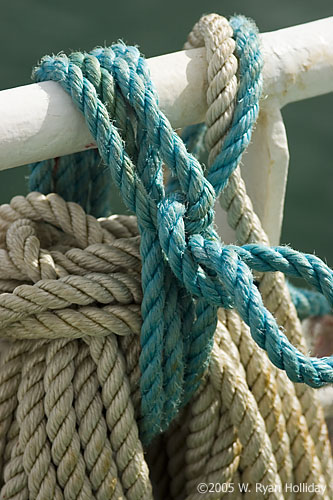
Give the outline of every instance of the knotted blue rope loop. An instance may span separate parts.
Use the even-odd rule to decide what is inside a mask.
[[[171,344],[177,345],[178,352],[182,337],[184,342],[183,351],[185,369],[183,371],[184,378],[182,392],[183,396],[181,404],[189,400],[196,388],[207,365],[208,356],[211,348],[211,341],[215,328],[216,318],[216,312],[213,308],[205,306],[201,303],[196,309],[194,301],[177,280],[169,280],[170,285],[167,303],[171,304],[171,297],[177,304],[177,318],[173,315],[173,325],[178,322],[178,335],[166,326],[171,323],[169,319],[165,321],[165,347],[164,357],[172,359],[171,370],[175,372],[175,366],[181,366],[174,363],[174,355],[169,356]],[[121,56],[119,63],[114,57],[107,57],[109,50],[97,49],[93,51],[103,67],[107,68],[120,83],[120,89],[132,105],[138,119],[138,130],[150,130],[155,127],[155,122],[165,123],[178,151],[182,146],[182,154],[187,162],[191,161],[191,157],[158,108],[156,93],[152,85],[145,60],[141,57],[137,49],[130,47],[125,50],[123,45],[118,45],[113,47],[114,52]],[[173,395],[172,405],[165,389],[165,401],[164,424],[159,424],[158,409],[150,394],[149,385],[153,379],[151,373],[148,379],[143,375],[141,379],[141,389],[143,401],[142,412],[147,423],[147,431],[152,435],[154,423],[165,429],[179,408]],[[186,222],[186,230],[195,232],[210,226],[213,220],[213,206],[214,200],[213,195],[210,200],[211,205],[207,214],[200,213],[196,221],[191,220],[190,203],[185,198],[187,210],[184,215]],[[172,151],[172,147],[163,151],[161,147],[162,142],[159,134],[154,138],[151,133],[145,135],[156,151],[161,152],[161,156],[168,161],[167,155]],[[150,349],[151,326],[147,326],[149,331],[146,336],[146,324],[144,319],[141,336],[142,350]],[[200,356],[197,352],[198,337],[206,335],[206,345],[210,347],[200,350]],[[136,92],[132,92],[128,82],[132,71],[132,81],[139,75],[142,80],[137,82]],[[143,290],[150,286],[151,276],[143,270],[142,277]],[[175,377],[166,375],[166,379],[170,381],[166,386],[180,388],[180,377],[175,385]],[[155,171],[150,169],[148,179],[156,184],[159,177],[157,167]],[[140,364],[142,373],[147,372],[147,364],[148,356],[142,355]],[[144,174],[148,172],[147,166],[142,172],[141,179],[145,182],[148,189],[147,178]],[[143,267],[148,257],[142,253]],[[165,317],[169,316],[169,304],[164,313]],[[143,306],[143,319],[148,311]],[[166,276],[169,272],[169,264],[165,270]],[[184,172],[193,170],[191,165]],[[177,186],[181,189],[180,183],[177,177]],[[184,190],[188,192],[189,188],[186,184]],[[201,169],[200,165],[196,162],[196,168]],[[148,295],[144,294],[143,304]],[[128,65],[128,69],[124,64],[124,60]],[[149,106],[144,105],[146,99]],[[141,248],[149,248],[142,244]],[[152,167],[155,162],[149,162]],[[199,190],[194,190],[195,196]],[[182,299],[177,302],[177,296]],[[197,375],[193,377],[193,370]],[[139,148],[142,150],[142,141]],[[161,383],[162,377],[159,377]]]
[[[169,122],[165,116],[160,110],[154,93],[151,88],[151,84],[146,82],[143,76],[143,65],[146,68],[144,72],[145,77],[149,72],[146,62],[140,55],[138,50],[134,47],[125,52],[120,46],[120,55],[118,57],[119,45],[115,45],[116,58],[107,58],[101,48],[92,52],[99,60],[102,66],[114,75],[118,83],[123,96],[127,98],[129,103],[135,112],[138,120],[138,126],[146,130],[151,146],[160,153],[162,159],[179,181],[180,188],[186,196],[187,202],[186,220],[188,230],[194,233],[206,228],[212,223],[214,216],[215,193],[210,183],[205,179],[201,165],[194,157],[187,152],[184,144],[177,134],[173,131]],[[128,57],[133,58],[138,64],[128,64]],[[136,66],[140,69],[139,73],[135,72]]]
[[[251,269],[275,271],[282,270],[288,274],[297,273],[324,294],[332,306],[333,292],[332,271],[319,260],[281,247],[271,249],[257,245],[241,247],[223,245],[214,231],[213,218],[215,197],[223,187],[247,144],[258,108],[261,66],[257,33],[252,24],[242,17],[232,18],[237,47],[243,51],[240,90],[235,117],[230,129],[226,149],[206,178],[198,160],[190,154],[159,108],[157,96],[146,63],[136,48],[119,44],[106,49],[100,47],[84,58],[85,66],[79,56],[68,58],[63,55],[44,58],[34,74],[38,81],[51,80],[58,81],[73,100],[85,117],[87,125],[95,140],[101,157],[123,197],[125,203],[137,216],[141,239],[143,297],[140,365],[142,374],[140,384],[142,396],[140,430],[143,441],[148,443],[158,432],[165,429],[180,407],[186,403],[198,386],[208,362],[217,318],[217,307],[234,307],[249,326],[253,337],[259,346],[266,350],[272,362],[278,367],[286,371],[291,380],[317,387],[326,382],[333,382],[333,358],[308,358],[291,345],[263,304],[259,291],[254,284]],[[134,139],[137,153],[134,163],[128,152],[120,131],[115,125],[100,85],[96,69],[102,73],[130,109],[137,132]],[[169,187],[167,195],[163,185],[162,162],[170,169],[175,180],[173,189]],[[91,65],[94,69],[91,80],[87,65]]]
[[[303,267],[304,263],[312,261],[314,256],[307,256],[283,247],[279,247],[271,249],[260,245],[246,245],[251,250],[244,259],[244,254],[248,249],[231,245],[221,246],[216,242],[205,240],[200,236],[192,236],[189,243],[193,254],[203,266],[216,272],[241,317],[250,327],[252,336],[259,346],[266,350],[271,361],[279,368],[284,369],[291,380],[295,382],[304,382],[313,387],[320,387],[325,382],[333,382],[333,356],[319,359],[305,356],[294,347],[280,330],[275,320],[271,314],[263,305],[261,296],[253,281],[252,273],[245,262],[249,263],[252,269],[259,271],[279,270],[283,267],[287,274],[293,276],[302,276],[310,283],[316,283],[318,289],[323,292],[332,305],[333,277],[333,271],[326,266],[320,259],[316,258],[316,270],[312,265]],[[270,257],[285,255],[284,263],[278,265],[271,265]],[[260,255],[261,259],[256,258],[251,251]]]

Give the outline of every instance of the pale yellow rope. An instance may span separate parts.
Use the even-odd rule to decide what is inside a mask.
[[[138,343],[133,343],[133,335],[138,339],[141,326],[140,306],[141,300],[139,241],[135,218],[119,216],[99,221],[85,214],[78,205],[66,203],[57,195],[44,196],[33,192],[27,198],[16,197],[10,205],[0,207],[2,235],[0,279],[4,289],[11,293],[1,293],[1,336],[21,339],[5,345],[0,372],[1,415],[0,430],[1,459],[5,464],[1,497],[85,499],[91,498],[106,499],[117,498],[148,499],[152,496],[149,474],[138,433],[127,375],[138,384]],[[122,361],[121,352],[113,332],[129,337],[128,362]],[[86,339],[87,344],[74,338]]]
[[[19,440],[17,435],[11,451],[11,456],[4,470],[4,485],[1,490],[1,494],[3,499],[29,500],[28,480],[23,464],[23,447]],[[19,430],[17,425],[17,431]]]
[[[73,382],[75,402],[75,411],[77,419],[78,431],[83,451],[83,456],[91,484],[94,497],[98,500],[102,500],[112,498],[118,498],[124,495],[121,485],[118,480],[118,471],[114,460],[112,447],[108,435],[107,426],[103,414],[103,404],[97,374],[97,369],[95,364],[91,358],[88,345],[81,342],[79,345],[78,353],[75,359],[75,372]]]
[[[6,345],[1,346],[4,351],[1,361],[0,368],[0,393],[1,397],[0,402],[0,454],[1,474],[6,458],[5,450],[6,446],[6,440],[10,432],[11,427],[15,418],[15,413],[17,406],[17,393],[22,374],[23,359],[28,350],[28,342],[16,342],[10,347],[12,348],[5,353]],[[9,458],[10,456],[10,451],[8,451]]]
[[[230,96],[230,88],[235,88],[227,82],[226,72],[229,68],[229,82],[234,80],[234,69],[232,63],[226,64],[230,53],[226,40],[230,32],[225,19],[213,14],[202,17],[195,26],[188,38],[187,49],[205,45],[208,63],[208,88],[207,97],[208,111],[206,117],[207,127],[206,142],[209,152],[209,164],[211,165],[219,152],[225,134],[230,123],[230,119],[224,119],[228,114],[227,110],[232,109],[235,96]],[[229,224],[235,229],[238,243],[257,242],[268,244],[268,240],[254,211],[238,167],[231,177],[221,199],[222,206],[227,209]],[[276,315],[278,320],[286,329],[291,341],[304,348],[305,344],[295,310],[291,302],[287,288],[282,276],[264,275],[261,287],[266,304]],[[327,481],[328,494],[331,490],[332,474],[332,461],[326,427],[318,400],[312,389],[296,384],[296,392],[302,404],[302,410],[307,418],[307,423],[319,457],[323,465],[322,469]],[[282,413],[281,404],[277,404],[280,411],[275,412],[275,406],[268,395],[268,405],[260,399],[262,412],[265,417],[267,431],[271,437],[280,471],[287,484],[292,476],[290,457],[288,456],[289,446],[288,437],[281,441],[278,433],[274,432],[274,426],[286,431],[286,423]],[[311,440],[305,431],[304,438],[309,445],[294,447],[293,468],[300,469],[301,458],[307,457],[310,461],[307,470],[318,470],[318,480],[322,481],[320,461],[314,455]],[[262,373],[263,363],[268,366],[265,355],[255,349],[257,362]],[[276,384],[271,377],[271,397],[280,399],[276,392],[282,384]],[[253,353],[252,340],[249,335],[244,344],[246,350],[250,347]],[[248,379],[252,388],[255,376],[252,370],[248,370]],[[261,391],[269,392],[269,383],[266,377],[266,384],[257,395],[257,400]],[[285,381],[286,377],[279,372],[278,378]],[[214,123],[219,120],[220,115],[219,127],[214,127]],[[296,418],[300,411],[295,406]],[[290,392],[284,392],[286,400]],[[221,46],[225,49],[221,55]],[[219,90],[213,93],[211,88]],[[305,467],[303,459],[302,463],[303,471]],[[216,84],[220,77],[221,84]],[[227,97],[222,97],[225,90]],[[287,387],[292,385],[287,381]],[[226,71],[221,71],[222,66]],[[276,371],[272,368],[272,374]]]

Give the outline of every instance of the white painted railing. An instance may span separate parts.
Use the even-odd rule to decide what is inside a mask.
[[[244,158],[243,173],[247,188],[256,210],[272,243],[276,244],[279,240],[283,214],[283,208],[289,156],[285,130],[280,111],[281,107],[290,102],[333,91],[333,17],[261,35],[264,64],[264,96],[258,121],[251,146]],[[76,110],[70,98],[56,82],[47,82],[0,91],[0,170],[6,169],[36,161],[80,151],[94,146],[94,142],[85,124],[83,116]],[[161,107],[175,128],[203,121],[206,109],[206,65],[204,48],[156,57],[148,60],[152,76],[159,94]],[[225,216],[218,204],[217,209],[217,223],[226,242],[233,240],[233,234],[226,223]]]

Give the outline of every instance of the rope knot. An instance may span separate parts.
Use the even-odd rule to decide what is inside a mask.
[[[58,275],[55,264],[51,255],[46,251],[41,248],[40,240],[38,236],[36,224],[28,219],[18,219],[9,226],[6,233],[6,246],[9,261],[18,269],[15,274],[21,274],[22,279],[27,279],[36,282],[42,279],[56,279]]]
[[[104,336],[116,331],[119,335],[138,334],[141,326],[141,318],[139,308],[142,298],[142,294],[139,276],[140,270],[140,257],[136,223],[133,217],[112,217],[99,221],[85,214],[81,207],[71,202],[66,203],[57,195],[44,196],[37,193],[30,193],[27,198],[15,197],[9,206],[0,206],[0,225],[3,229],[3,246],[0,250],[0,288],[4,293],[0,293],[0,333],[4,338],[32,339],[79,338],[91,335]],[[30,218],[24,217],[28,213]]]
[[[84,168],[75,168],[87,152],[78,157],[70,156],[57,166],[57,187],[63,189],[66,199],[75,199],[96,216],[100,209],[110,213],[109,185],[112,179],[119,189],[127,207],[136,214],[140,233],[141,274],[143,295],[141,309],[142,314],[140,367],[141,371],[141,424],[142,440],[147,441],[166,427],[195,391],[207,368],[216,324],[218,307],[235,308],[250,327],[252,336],[259,346],[265,349],[274,364],[285,370],[292,380],[316,386],[333,380],[331,360],[320,361],[306,357],[291,345],[274,318],[264,306],[261,296],[253,281],[252,270],[281,270],[292,275],[297,272],[332,300],[331,272],[322,264],[281,249],[262,248],[258,245],[247,249],[222,245],[214,229],[214,204],[240,162],[243,153],[250,141],[252,129],[258,114],[262,83],[261,71],[262,63],[257,30],[253,23],[242,16],[236,16],[228,22],[215,14],[201,19],[188,39],[187,48],[205,45],[207,50],[208,82],[207,100],[208,104],[206,143],[210,153],[206,173],[196,158],[190,153],[159,107],[158,98],[146,63],[137,48],[118,44],[108,48],[97,48],[89,54],[45,58],[34,74],[38,81],[51,79],[60,83],[84,115],[100,155]],[[77,224],[81,229],[78,247],[87,251],[88,230],[81,222],[90,220],[81,213],[74,223],[71,217],[65,225],[67,231],[74,231]],[[32,171],[46,189],[48,178],[43,166]],[[164,171],[167,167],[170,171],[171,182],[164,186]],[[91,318],[84,308],[88,332]],[[96,162],[104,164],[102,168],[96,170]],[[84,304],[75,303],[76,307],[91,307]],[[206,133],[204,127],[199,126],[200,134]],[[62,256],[58,262],[67,263]]]

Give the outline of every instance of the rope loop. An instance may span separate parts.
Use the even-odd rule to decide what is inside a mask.
[[[316,359],[305,356],[294,347],[279,328],[275,319],[264,306],[259,292],[253,281],[251,269],[258,268],[266,272],[280,270],[291,275],[296,272],[320,290],[332,305],[333,291],[332,272],[322,262],[293,251],[256,246],[239,247],[223,245],[214,230],[214,202],[226,185],[230,176],[239,164],[242,154],[250,142],[252,129],[258,114],[262,83],[261,69],[262,65],[257,29],[252,22],[242,16],[232,18],[229,25],[224,19],[219,25],[215,14],[193,29],[200,34],[198,43],[210,43],[207,49],[211,59],[208,69],[212,81],[210,91],[213,100],[223,92],[218,111],[211,111],[211,129],[222,110],[227,113],[224,119],[225,134],[218,142],[220,150],[212,155],[210,168],[205,172],[199,161],[190,153],[159,107],[157,94],[150,76],[148,66],[136,47],[128,47],[120,43],[108,48],[98,48],[87,54],[46,56],[34,71],[35,81],[53,80],[59,82],[85,117],[89,129],[96,142],[103,167],[97,182],[102,193],[109,189],[104,180],[110,177],[119,189],[128,208],[136,214],[141,237],[142,283],[143,288],[140,367],[141,371],[141,428],[143,442],[149,442],[152,437],[166,428],[179,410],[196,390],[207,367],[217,320],[217,307],[235,308],[249,326],[254,339],[277,367],[286,371],[291,380],[317,387],[333,380],[332,359]],[[224,29],[222,47],[214,47],[214,36]],[[165,168],[170,169],[171,181],[165,190],[163,178]],[[205,23],[213,23],[215,35],[204,27]],[[79,191],[81,185],[79,181],[74,190]],[[43,170],[39,178],[45,181]]]

